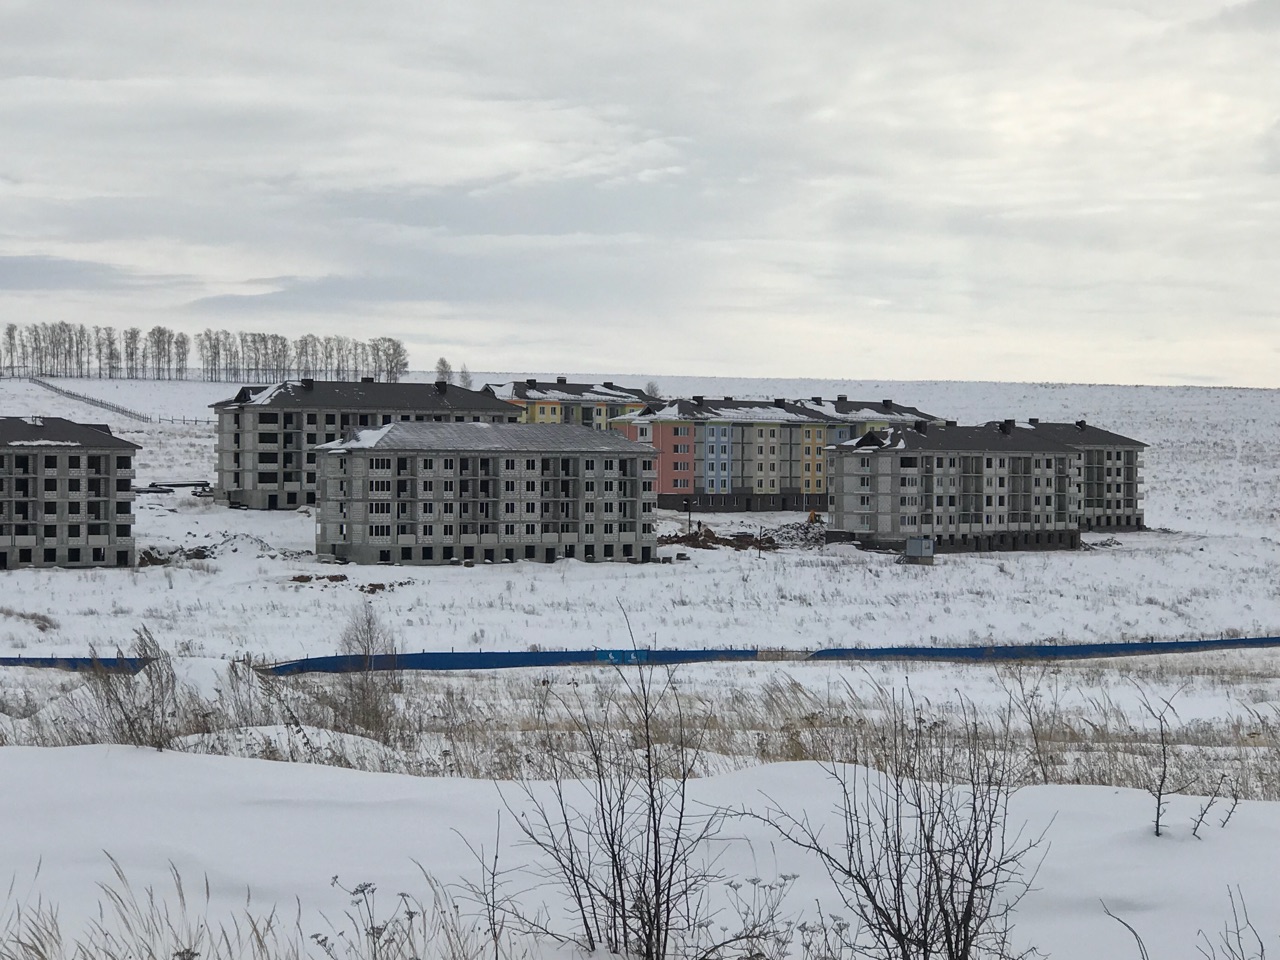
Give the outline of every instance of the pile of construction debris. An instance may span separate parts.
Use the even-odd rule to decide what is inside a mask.
[[[699,529],[683,534],[670,534],[659,537],[658,542],[660,546],[678,545],[702,549],[714,549],[720,547],[727,547],[737,550],[773,551],[783,547],[819,547],[825,542],[825,527],[820,523],[802,523],[784,525],[755,533],[740,531],[724,536],[717,535],[711,527],[702,524]]]

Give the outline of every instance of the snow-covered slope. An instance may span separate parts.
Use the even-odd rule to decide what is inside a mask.
[[[401,891],[429,899],[418,865],[446,883],[478,878],[480,871],[466,844],[491,848],[501,801],[493,783],[359,773],[326,767],[176,754],[117,747],[0,750],[0,782],[23,787],[0,791],[0,821],[25,827],[0,834],[0,861],[16,879],[15,894],[57,905],[64,924],[74,926],[92,916],[101,893],[95,883],[113,879],[105,853],[117,859],[137,893],[151,885],[172,903],[171,862],[194,892],[208,878],[214,919],[242,908],[249,889],[255,910],[278,904],[289,919],[299,898],[305,933],[326,929],[318,914],[340,915],[348,899],[329,884],[335,875],[346,885],[375,882],[388,912]],[[1200,802],[1188,797],[1171,801],[1168,835],[1156,839],[1150,827],[1152,800],[1142,792],[1080,787],[1041,787],[1021,790],[1013,799],[1009,825],[1032,835],[1047,829],[1047,849],[1036,883],[1016,914],[1016,942],[1036,946],[1057,960],[1136,957],[1129,934],[1103,913],[1102,902],[1141,930],[1153,957],[1192,958],[1197,930],[1216,931],[1229,913],[1228,888],[1237,886],[1270,943],[1280,931],[1280,881],[1271,856],[1280,844],[1280,804],[1242,803],[1225,829],[1213,823],[1195,840],[1189,828]],[[772,802],[820,822],[831,818],[835,794],[822,769],[809,763],[763,767],[693,782],[695,802],[762,811]],[[729,877],[771,879],[785,872],[799,875],[786,903],[793,913],[811,913],[817,900],[830,912],[841,913],[819,865],[781,842],[770,828],[748,819],[734,819],[725,827],[719,866]],[[508,867],[525,856],[508,821],[502,837]]]

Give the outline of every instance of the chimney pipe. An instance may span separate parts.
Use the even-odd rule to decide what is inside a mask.
[[[847,395],[837,395],[837,402],[846,402],[848,398],[847,399]]]
[[[955,427],[958,425],[958,421],[954,420],[946,420],[944,424],[948,427]]]
[[[447,380],[437,380],[435,383],[435,388],[438,393],[442,394],[446,393],[448,386]]]
[[[314,389],[314,378],[302,378],[300,382],[304,390],[308,390],[309,391]]]
[[[916,432],[922,435],[927,435],[928,422],[924,420],[916,420],[914,426]]]
[[[882,402],[883,409],[887,411],[893,409],[894,405],[892,399],[884,399]]]
[[[1079,431],[1084,431],[1087,426],[1086,420],[1082,419],[1075,422],[1075,425]]]
[[[823,402],[823,398],[820,396],[811,397],[811,401],[815,404],[820,404]]]
[[[1032,417],[1034,418],[1028,418],[1028,423],[1034,426],[1038,425],[1040,421],[1039,418]]]
[[[568,381],[567,382],[567,377],[561,376],[556,377],[556,383],[559,385],[566,385]]]
[[[604,381],[603,384],[604,387],[610,389],[615,389],[615,383],[610,381]]]
[[[700,395],[695,395],[691,398],[694,404],[700,406],[704,403],[704,396]]]
[[[725,396],[722,400],[732,402],[734,398],[731,396]]]
[[[785,398],[774,398],[774,406],[779,408],[784,407],[786,402]]]
[[[537,384],[537,380],[534,378],[530,378],[525,381],[527,386],[532,388],[536,388]]]
[[[1015,425],[1015,421],[1011,419],[1006,419],[1001,422],[1000,429],[1001,432],[1007,435],[1011,435]]]
[[[374,377],[370,376],[366,376],[361,378],[361,383],[375,383]]]

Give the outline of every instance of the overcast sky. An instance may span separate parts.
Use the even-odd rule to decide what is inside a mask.
[[[421,368],[443,354],[474,369],[633,370],[638,373],[1280,385],[1280,0],[1007,0],[692,0],[469,0],[434,2],[0,0],[0,321],[41,321],[398,336]]]

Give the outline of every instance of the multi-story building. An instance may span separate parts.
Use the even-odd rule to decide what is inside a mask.
[[[613,418],[641,410],[657,400],[640,389],[620,386],[609,381],[598,384],[569,383],[566,377],[558,377],[554,383],[540,382],[533,378],[499,384],[487,384],[484,389],[499,399],[519,406],[523,409],[522,423],[560,423],[587,426],[600,430],[608,429]]]
[[[453,562],[552,561],[561,558],[650,561],[654,557],[655,451],[651,446],[630,441],[619,433],[575,426],[465,423],[394,422],[380,429],[359,431],[350,439],[319,446],[319,509],[317,521],[317,556],[364,563],[440,564]]]
[[[288,509],[316,502],[317,477],[315,447],[347,437],[352,431],[397,422],[463,422],[516,423],[522,411],[484,391],[473,391],[441,381],[434,383],[380,383],[367,378],[359,382],[301,379],[268,386],[245,386],[231,399],[212,405],[217,414],[215,496],[233,505],[257,509]]]
[[[1068,423],[1051,423],[1032,418],[1020,426],[1032,429],[1038,434],[1062,443],[1078,452],[1072,467],[1081,529],[1089,530],[1113,528],[1142,530],[1145,526],[1144,443],[1091,425],[1084,420]]]
[[[651,443],[658,450],[657,499],[662,508],[721,511],[786,510],[826,508],[825,459],[821,452],[827,444],[824,421],[786,399],[761,400],[714,399],[695,395],[692,399],[661,402],[616,419],[613,424],[630,439]]]
[[[659,402],[613,421],[630,439],[652,443],[658,450],[658,501],[661,508],[712,511],[826,510],[827,506],[827,445],[876,429],[933,418],[912,408],[897,406],[890,400],[868,405],[841,396],[832,402],[816,397],[807,401],[718,399],[695,396],[690,399]]]
[[[32,566],[106,566],[133,567],[136,557],[133,530],[133,455],[141,447],[113,435],[107,425],[82,424],[58,418],[0,417],[0,570]]]
[[[935,425],[922,420],[909,428],[894,427],[831,447],[829,531],[875,547],[902,548],[909,537],[932,537],[936,550],[1072,549],[1079,546],[1080,507],[1073,475],[1080,451],[1037,429],[1026,429],[1009,420],[977,426]]]

